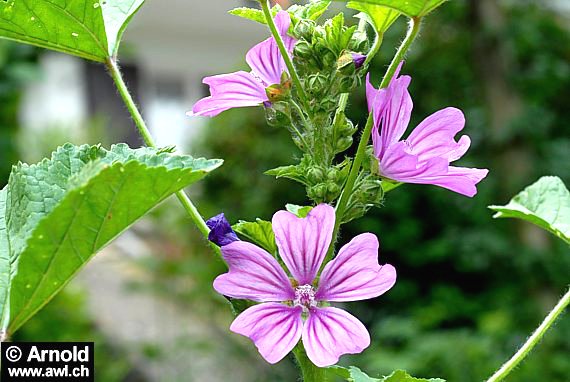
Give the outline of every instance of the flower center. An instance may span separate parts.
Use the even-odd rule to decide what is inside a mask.
[[[318,304],[315,299],[315,292],[314,288],[310,285],[303,285],[295,288],[295,295],[294,306],[299,306],[303,307],[303,312],[308,312],[309,308],[314,307]]]

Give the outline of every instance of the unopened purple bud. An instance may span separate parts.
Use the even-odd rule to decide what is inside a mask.
[[[236,234],[231,227],[231,226],[225,217],[224,212],[219,214],[207,220],[206,224],[210,230],[208,237],[209,240],[219,246],[224,246],[239,240]]]
[[[354,64],[356,68],[357,69],[361,68],[366,60],[367,57],[368,56],[357,53],[352,53],[352,57]]]

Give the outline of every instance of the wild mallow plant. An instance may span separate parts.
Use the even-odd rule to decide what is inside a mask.
[[[397,286],[396,268],[378,261],[379,240],[374,233],[361,233],[336,252],[340,226],[365,215],[371,208],[384,206],[384,195],[405,183],[439,186],[470,198],[477,194],[477,184],[488,175],[488,170],[453,166],[470,148],[469,136],[455,137],[465,126],[464,114],[452,106],[433,113],[413,129],[408,129],[413,104],[408,88],[410,81],[403,59],[418,35],[423,19],[446,0],[348,0],[347,7],[357,11],[358,25],[345,21],[344,12],[322,21],[332,1],[316,0],[282,9],[266,0],[258,0],[259,8],[236,8],[229,13],[267,25],[271,34],[244,54],[250,70],[205,77],[211,95],[198,101],[188,113],[191,118],[215,116],[234,107],[260,107],[270,125],[287,129],[299,150],[298,161],[267,171],[268,175],[287,178],[305,186],[309,206],[288,204],[285,210],[276,212],[271,221],[239,222],[231,227],[223,213],[205,221],[183,189],[218,168],[223,161],[178,154],[173,147],[158,149],[122,77],[118,61],[118,50],[124,29],[145,0],[66,1],[56,0],[13,0],[0,2],[0,37],[66,53],[105,64],[147,147],[133,149],[122,143],[106,149],[99,146],[60,146],[51,157],[35,165],[15,164],[7,186],[0,193],[0,321],[2,342],[6,340],[63,288],[93,255],[162,201],[174,194],[213,250],[225,263],[229,271],[217,277],[212,288],[227,298],[236,317],[229,330],[249,338],[266,361],[273,364],[292,354],[303,381],[444,381],[415,378],[400,369],[386,377],[370,377],[357,368],[336,365],[344,354],[359,354],[370,345],[370,335],[361,321],[346,311],[344,303],[374,298]],[[493,206],[499,217],[516,217],[529,220],[570,243],[570,193],[557,177],[545,177],[503,207]],[[408,19],[409,29],[381,80],[367,75],[370,62],[380,49],[383,35],[398,17]],[[487,381],[501,381],[520,363],[570,302],[568,291],[522,348]],[[365,85],[369,111],[367,123],[360,130],[345,114],[350,93]],[[346,154],[356,138],[355,156]]]

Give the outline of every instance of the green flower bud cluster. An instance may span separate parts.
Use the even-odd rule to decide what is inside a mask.
[[[310,156],[305,155],[298,165],[286,166],[267,171],[266,174],[275,176],[278,178],[283,177],[295,180],[306,186],[307,194],[315,203],[332,202],[338,198],[350,170],[349,161],[345,161],[337,165],[332,165],[327,167],[314,163]]]
[[[359,176],[354,191],[351,195],[345,212],[342,218],[342,222],[345,223],[364,216],[371,207],[381,207],[384,197],[384,192],[382,186],[382,182],[375,176],[366,172],[362,172]]]
[[[364,71],[357,68],[352,59],[352,52],[365,52],[368,48],[368,41],[365,33],[356,30],[356,26],[344,26],[344,14],[341,13],[319,26],[313,19],[297,19],[291,33],[298,41],[293,52],[295,66],[304,82],[305,88],[311,99],[311,103],[316,112],[322,111],[327,112],[334,110],[340,94],[351,92],[360,84],[362,75]]]

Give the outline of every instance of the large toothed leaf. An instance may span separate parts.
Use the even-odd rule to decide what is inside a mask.
[[[429,13],[441,5],[448,0],[377,0],[351,0],[352,3],[361,3],[384,6],[404,14],[409,17],[422,17]]]
[[[535,183],[528,187],[517,195],[506,206],[489,206],[489,208],[498,212],[493,216],[496,218],[518,218],[535,224],[542,228],[551,232],[565,241],[570,245],[570,192],[566,187],[560,178],[552,176],[546,176],[541,178]]]
[[[21,164],[13,168],[8,184],[0,193],[0,305],[1,329],[12,333],[50,300],[80,269],[93,255],[167,197],[186,186],[197,181],[222,164],[220,160],[195,159],[191,157],[158,152],[154,149],[144,148],[133,150],[124,145],[117,145],[108,150],[95,146],[74,146],[68,144],[58,149],[49,160],[45,160],[36,165]]]
[[[347,368],[339,366],[333,366],[328,368],[333,374],[341,377],[350,382],[445,382],[445,380],[437,378],[432,379],[416,378],[411,376],[406,372],[402,370],[398,370],[385,377],[374,378],[369,376],[358,368],[353,366]]]
[[[6,38],[33,45],[74,55],[91,60],[102,62],[108,58],[116,55],[121,37],[130,19],[142,5],[145,0],[0,0],[0,37]]]
[[[264,15],[262,11],[258,9],[256,9],[245,7],[238,7],[227,12],[233,15],[253,21],[263,24],[266,24],[266,20]],[[278,5],[271,8],[271,12],[274,17],[282,8]]]

